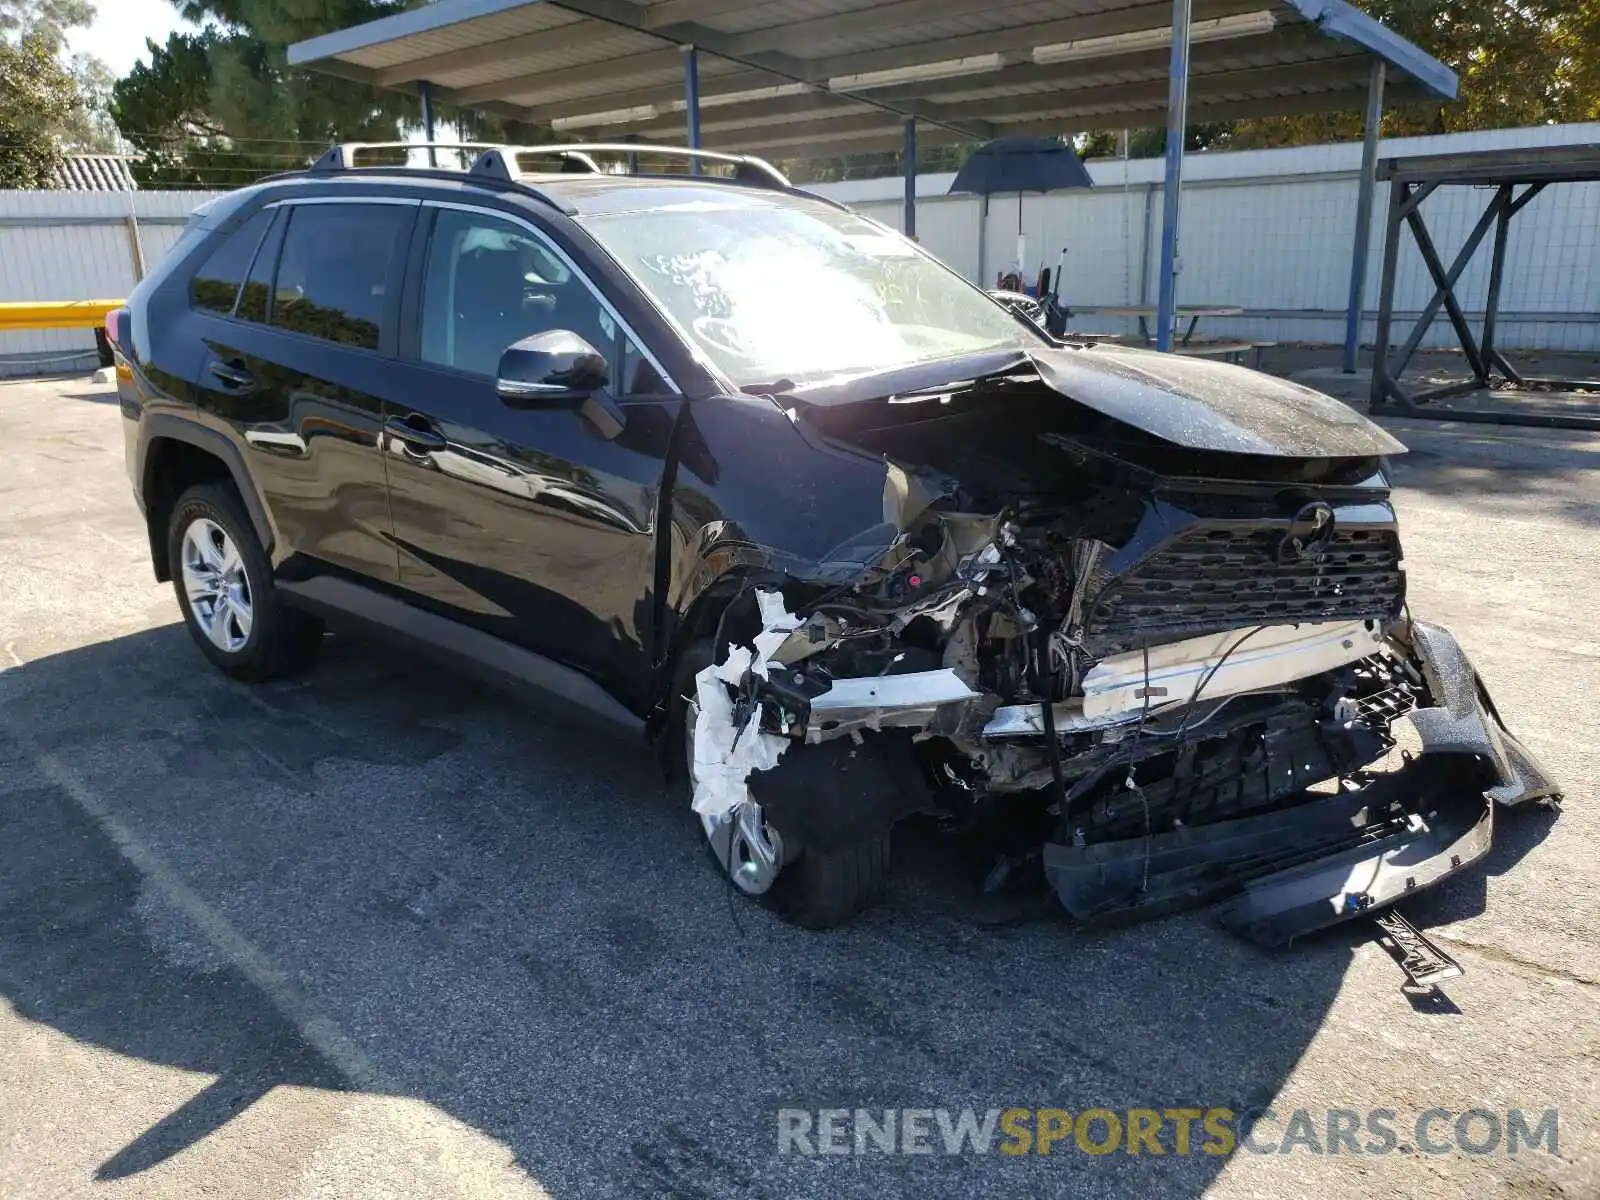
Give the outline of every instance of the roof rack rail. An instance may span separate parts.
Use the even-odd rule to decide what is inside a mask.
[[[533,147],[507,146],[499,143],[453,142],[417,142],[386,141],[382,142],[348,142],[333,145],[319,157],[310,169],[316,172],[358,169],[354,160],[358,153],[366,150],[400,149],[411,151],[443,150],[472,151],[478,157],[489,151],[508,151],[523,152],[545,148]],[[586,172],[599,173],[600,167],[585,154],[565,148],[550,148],[548,152],[561,155]]]
[[[472,165],[469,174],[513,182],[526,173],[517,167],[516,158],[522,155],[550,155],[583,158],[593,165],[592,153],[669,157],[734,165],[737,181],[768,187],[791,189],[791,182],[775,167],[764,159],[754,156],[656,144],[623,142],[619,143],[573,143],[546,145],[498,146],[486,149]]]

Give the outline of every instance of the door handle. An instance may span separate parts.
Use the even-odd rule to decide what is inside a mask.
[[[255,386],[254,376],[240,364],[218,361],[214,361],[209,366],[209,372],[217,379],[235,390],[247,390]]]
[[[407,418],[390,417],[384,424],[385,431],[415,452],[426,453],[445,449],[448,444],[447,438],[422,417],[415,415]]]

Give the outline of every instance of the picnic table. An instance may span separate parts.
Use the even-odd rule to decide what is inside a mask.
[[[1071,308],[1072,315],[1089,314],[1109,316],[1134,317],[1138,319],[1141,339],[1148,344],[1151,340],[1148,323],[1157,316],[1157,307],[1153,305],[1124,305],[1110,306],[1073,304]],[[1188,345],[1200,320],[1207,317],[1225,317],[1242,315],[1243,308],[1235,306],[1178,306],[1175,311],[1179,319],[1187,318],[1188,324],[1181,338],[1181,344]]]

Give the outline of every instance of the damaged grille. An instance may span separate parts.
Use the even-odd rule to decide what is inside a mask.
[[[1182,637],[1246,626],[1397,616],[1403,603],[1404,583],[1398,534],[1391,528],[1339,528],[1319,557],[1284,563],[1278,557],[1286,526],[1275,522],[1270,525],[1206,525],[1191,528],[1172,539],[1101,588],[1084,623],[1084,645],[1094,654],[1107,654]]]

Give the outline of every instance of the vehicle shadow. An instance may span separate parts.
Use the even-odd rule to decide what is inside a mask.
[[[1321,1026],[1361,937],[1346,930],[1272,955],[1236,941],[1196,914],[1097,934],[1054,919],[997,924],[971,884],[950,877],[951,855],[920,833],[902,840],[889,902],[848,927],[820,934],[796,930],[733,896],[711,869],[683,799],[663,786],[653,756],[388,652],[329,641],[322,666],[306,680],[251,688],[214,675],[175,625],[55,655],[0,673],[0,994],[20,1016],[120,1054],[217,1078],[101,1165],[99,1179],[130,1177],[193,1147],[275,1086],[357,1088],[241,970],[240,947],[200,919],[214,912],[374,1063],[392,1090],[424,1101],[497,1139],[551,1196],[927,1196],[1103,1190],[1199,1196],[1228,1159],[1214,1154],[982,1154],[814,1159],[776,1153],[779,1108],[1257,1108],[1270,1102]]]

